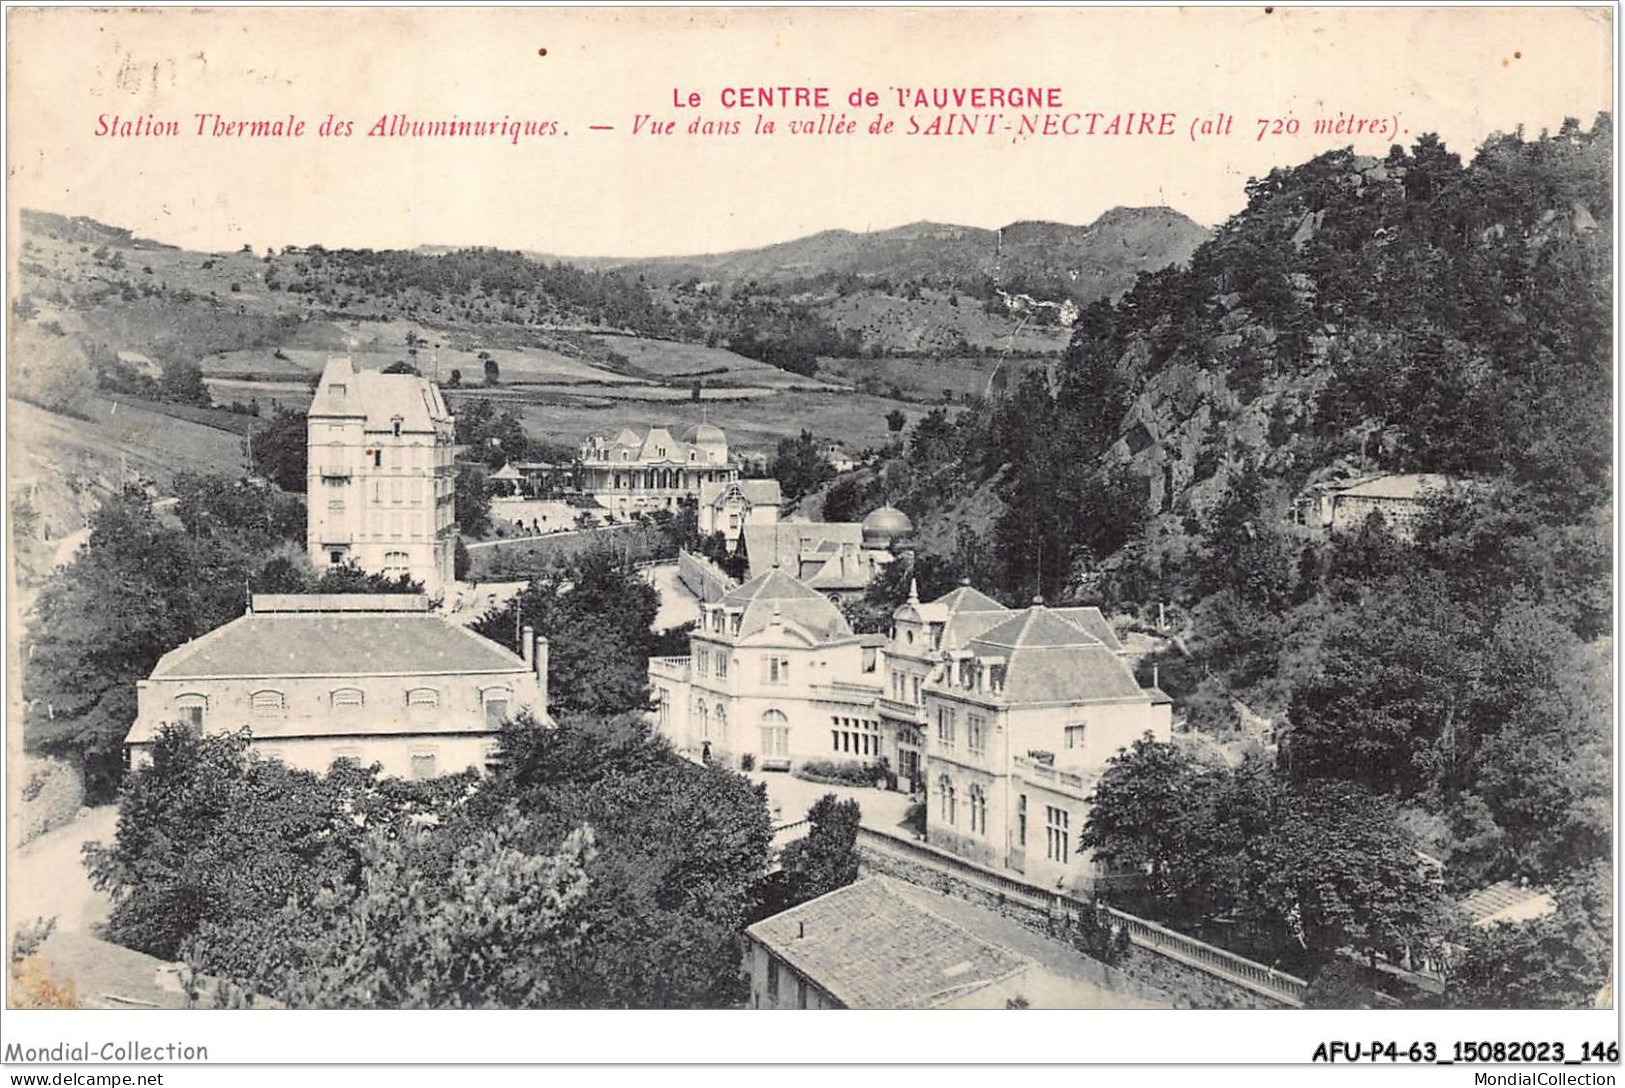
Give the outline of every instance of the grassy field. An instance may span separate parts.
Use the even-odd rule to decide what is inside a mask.
[[[819,437],[840,439],[853,452],[884,444],[888,437],[885,415],[895,408],[902,410],[909,426],[925,414],[925,407],[864,394],[813,391],[734,400],[693,402],[684,398],[663,406],[648,405],[634,406],[625,401],[606,403],[602,408],[545,404],[524,404],[521,415],[532,437],[576,444],[588,435],[613,426],[643,427],[655,423],[678,430],[703,422],[725,429],[731,449],[772,452],[778,441],[808,428]]]
[[[869,359],[820,358],[819,372],[846,383],[875,391],[896,392],[903,398],[929,404],[944,402],[946,391],[955,402],[967,395],[986,395],[996,374],[1012,389],[1032,370],[1044,370],[1055,363],[1052,359],[1015,356],[1008,357],[993,353],[986,355],[964,355],[941,358],[891,358]]]
[[[838,388],[832,383],[791,373],[725,349],[696,344],[613,335],[602,335],[596,338],[610,350],[622,355],[630,361],[631,371],[686,386],[699,377],[708,389],[719,382],[731,387],[757,386],[770,389],[807,388]]]

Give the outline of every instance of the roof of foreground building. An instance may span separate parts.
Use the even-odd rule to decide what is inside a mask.
[[[163,655],[150,676],[155,680],[240,677],[353,676],[514,672],[526,669],[523,659],[502,646],[428,611],[420,596],[383,594],[256,595],[250,612]]]

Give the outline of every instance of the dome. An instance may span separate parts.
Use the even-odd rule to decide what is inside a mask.
[[[908,516],[894,507],[886,505],[871,512],[862,522],[862,534],[864,545],[872,547],[886,547],[913,534],[914,528]]]
[[[705,424],[700,424],[690,429],[686,436],[686,440],[698,445],[726,445],[726,439],[724,431],[716,426]]]

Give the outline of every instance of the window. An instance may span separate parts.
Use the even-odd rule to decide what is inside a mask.
[[[877,671],[878,659],[878,650],[874,647],[864,647],[862,651],[862,672],[867,673],[873,673]]]
[[[286,708],[283,693],[279,691],[266,689],[252,693],[251,698],[251,705],[254,718],[276,718],[284,715]]]
[[[331,550],[329,553],[329,560],[330,564],[335,566],[342,565],[344,558],[344,552],[340,550]]]
[[[798,977],[797,982],[797,1008],[805,1010],[809,1007],[808,1002],[808,989],[806,981]]]
[[[333,761],[348,760],[363,766],[360,746],[347,745],[335,748],[333,752]]]
[[[696,675],[701,677],[708,675],[708,668],[709,654],[707,650],[701,649],[697,649],[694,655],[694,666]]]
[[[330,383],[329,389],[331,394],[335,396],[344,396],[347,392],[347,385],[342,383]]]
[[[1050,860],[1065,864],[1069,858],[1069,836],[1068,832],[1069,814],[1066,810],[1046,805],[1046,856]]]
[[[694,708],[694,714],[699,726],[702,739],[708,739],[710,735],[709,730],[709,708],[701,701],[696,701]]]
[[[986,731],[986,722],[984,717],[972,714],[968,718],[968,748],[972,753],[981,754],[985,751]]]
[[[436,760],[436,754],[432,751],[415,751],[411,756],[411,775],[414,780],[423,780],[435,777],[437,773]]]
[[[372,449],[373,463],[375,468],[381,467],[382,463],[382,449]]]
[[[439,705],[438,690],[430,687],[421,687],[408,690],[406,694],[408,717],[413,720],[422,720],[432,717],[434,711]]]
[[[921,695],[921,678],[917,675],[912,677],[912,701],[916,707],[923,706]]]
[[[196,732],[201,732],[207,708],[207,697],[200,694],[183,694],[177,698],[176,703],[180,716],[179,720]]]
[[[1026,795],[1020,795],[1018,799],[1017,814],[1017,845],[1024,848],[1027,840],[1027,799]]]
[[[657,689],[658,693],[657,706],[658,724],[661,729],[667,729],[670,724],[670,692],[668,688],[661,687]]]
[[[949,826],[955,826],[957,812],[955,791],[952,781],[944,774],[939,778],[938,785],[940,815],[943,821]]]
[[[728,660],[726,652],[719,650],[716,655],[715,662],[715,674],[718,679],[726,679]]]
[[[788,756],[788,720],[783,712],[776,710],[768,710],[763,715],[761,721],[761,751],[764,758],[783,758]]]
[[[1067,725],[1064,730],[1066,749],[1082,749],[1085,745],[1085,734],[1086,726],[1080,723]]]
[[[388,577],[397,577],[408,574],[410,569],[410,560],[409,553],[402,551],[391,551],[385,553],[383,574]]]
[[[486,725],[490,729],[500,729],[507,720],[511,695],[511,690],[505,687],[486,689],[482,694]]]
[[[769,958],[768,965],[767,980],[768,994],[770,1003],[776,1006],[779,1000],[780,969],[777,959]]]
[[[952,752],[955,747],[955,734],[956,728],[954,711],[947,708],[939,707],[937,717],[937,736],[940,747],[945,751]]]
[[[364,694],[360,689],[352,688],[335,689],[330,696],[331,707],[336,711],[347,713],[356,711],[364,706]]]
[[[985,791],[978,785],[972,785],[968,791],[968,801],[970,828],[971,833],[985,835],[987,831],[987,808]]]
[[[764,682],[773,685],[780,685],[788,683],[790,663],[788,659],[772,657],[764,660]]]

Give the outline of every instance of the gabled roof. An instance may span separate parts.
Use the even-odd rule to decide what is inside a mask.
[[[1101,642],[1114,652],[1121,652],[1122,645],[1110,623],[1098,607],[1062,607],[1053,609],[1053,612],[1078,626]]]
[[[816,558],[818,547],[826,542],[833,542],[838,545],[851,545],[854,551],[862,547],[862,527],[856,523],[781,522],[773,525],[747,525],[742,529],[752,577],[778,568],[801,576],[803,557]]]
[[[281,612],[248,613],[163,655],[150,676],[156,680],[237,677],[265,678],[516,672],[527,669],[521,658],[494,642],[429,612]]]
[[[1451,476],[1439,474],[1398,474],[1384,476],[1356,485],[1340,492],[1340,496],[1357,497],[1401,499],[1418,499],[1432,493],[1447,489],[1454,482]]]
[[[933,603],[944,607],[951,612],[1010,612],[1008,608],[993,598],[969,585],[962,585],[936,599]]]
[[[1033,961],[976,937],[973,933],[900,895],[886,877],[869,877],[749,926],[747,934],[849,1009],[931,1009],[1034,967]]]
[[[1544,916],[1557,910],[1555,899],[1549,891],[1519,885],[1509,879],[1477,890],[1461,900],[1460,907],[1470,923],[1479,928],[1486,928],[1501,922],[1521,922]]]
[[[1153,701],[1117,654],[1082,628],[1039,604],[1014,614],[972,640],[968,648],[978,656],[1006,658],[1003,698],[1009,704],[1071,704],[1095,701]]]
[[[771,570],[727,591],[722,600],[723,607],[743,609],[739,631],[735,637],[743,639],[766,629],[776,620],[784,625],[798,627],[819,641],[851,636],[851,628],[840,611],[823,593],[781,570]]]
[[[436,423],[450,422],[451,418],[437,387],[427,379],[411,374],[388,374],[375,370],[356,370],[347,356],[329,359],[307,413],[309,417],[344,418],[363,417],[365,431],[392,431],[395,421],[400,421],[402,431],[415,433],[434,432]]]
[[[736,489],[742,498],[751,505],[778,506],[783,502],[782,489],[777,479],[741,479],[733,481],[711,481],[702,484],[699,493],[700,506],[709,506],[721,501],[728,492]]]

